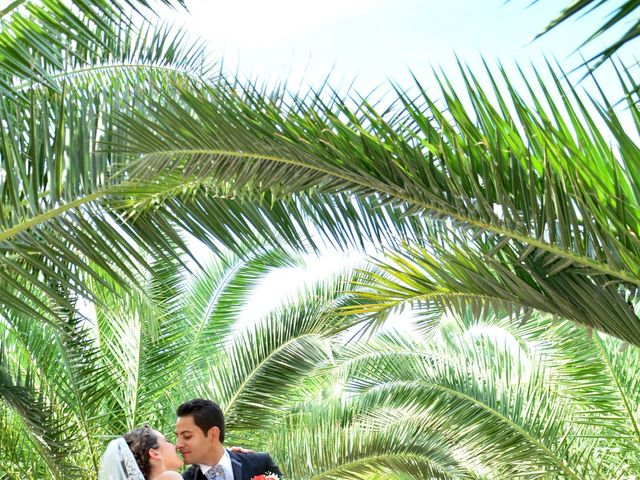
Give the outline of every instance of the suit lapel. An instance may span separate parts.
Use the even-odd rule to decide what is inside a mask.
[[[202,471],[199,465],[195,464],[194,464],[189,467],[189,468],[186,473],[186,474],[191,473],[191,478],[194,480],[206,480],[206,478],[202,472]]]
[[[231,461],[234,478],[234,480],[243,480],[242,471],[242,464],[234,453],[230,451],[228,451]]]

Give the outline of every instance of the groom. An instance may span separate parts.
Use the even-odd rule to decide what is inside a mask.
[[[235,453],[225,449],[223,445],[225,432],[224,417],[222,411],[218,405],[210,400],[194,399],[181,404],[177,409],[176,434],[176,449],[182,453],[185,463],[192,465],[183,474],[184,480],[250,480],[256,476],[268,473],[282,475],[278,468],[267,453]]]

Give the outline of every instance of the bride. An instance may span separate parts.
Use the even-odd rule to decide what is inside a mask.
[[[184,464],[178,456],[174,445],[168,442],[161,433],[147,426],[133,430],[122,436],[110,442],[102,458],[98,480],[182,480],[182,476],[176,472]]]

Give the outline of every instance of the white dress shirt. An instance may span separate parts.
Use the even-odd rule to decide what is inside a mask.
[[[225,474],[225,480],[234,480],[232,465],[230,455],[225,448],[223,455],[218,463],[222,468]],[[214,466],[199,464],[202,473],[206,475],[206,472]]]

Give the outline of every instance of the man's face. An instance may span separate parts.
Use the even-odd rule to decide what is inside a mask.
[[[188,416],[178,417],[176,424],[176,447],[183,457],[186,464],[206,464],[211,455],[212,443],[211,439],[204,435],[203,431],[195,424],[193,416],[189,415]]]

